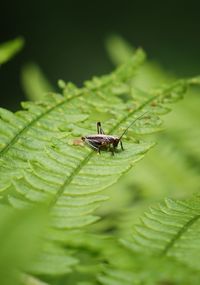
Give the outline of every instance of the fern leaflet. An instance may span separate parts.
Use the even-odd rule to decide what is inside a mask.
[[[200,269],[198,261],[200,257],[200,243],[199,238],[200,220],[199,197],[194,198],[186,201],[168,199],[157,207],[151,208],[149,212],[146,212],[140,224],[135,228],[135,232],[133,236],[133,243],[127,243],[133,250],[140,251],[161,256],[173,257],[181,262],[185,263],[193,268]]]

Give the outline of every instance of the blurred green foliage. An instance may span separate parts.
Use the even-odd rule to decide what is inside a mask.
[[[17,53],[22,49],[24,45],[24,41],[23,38],[17,38],[15,39],[2,44],[0,44],[0,64],[6,63],[9,60]]]
[[[103,218],[99,222],[82,229],[77,229],[70,231],[55,231],[52,236],[52,229],[48,229],[45,239],[49,239],[58,242],[62,242],[62,249],[50,250],[53,254],[49,256],[49,243],[47,243],[47,249],[42,253],[33,270],[36,274],[35,276],[23,275],[22,279],[24,284],[42,284],[63,285],[67,284],[84,285],[100,284],[105,285],[131,284],[163,285],[167,284],[174,285],[198,285],[200,278],[199,266],[193,266],[198,260],[187,254],[185,260],[179,256],[172,257],[150,256],[144,251],[151,251],[141,245],[141,249],[138,253],[132,238],[132,228],[139,223],[144,212],[167,197],[171,197],[180,200],[185,199],[186,205],[193,193],[198,193],[199,187],[200,153],[199,149],[200,141],[199,121],[200,117],[199,111],[200,101],[198,87],[193,87],[188,93],[185,99],[175,107],[174,111],[167,115],[165,119],[165,130],[157,134],[149,135],[149,140],[157,141],[156,147],[150,151],[141,162],[126,174],[114,185],[108,188],[105,192],[111,198],[102,205],[95,213]],[[2,275],[1,284],[12,285],[16,277],[13,273],[17,270],[26,271],[27,263],[33,261],[33,253],[37,252],[37,247],[41,245],[35,234],[39,232],[44,225],[43,220],[43,214],[34,210],[23,219],[24,213],[19,211],[17,215],[12,209],[2,206],[0,224],[1,232],[6,234],[0,235],[0,243],[5,245],[0,258],[0,266],[7,275]],[[139,70],[130,83],[130,89],[137,98],[148,92],[150,93],[164,84],[169,84],[175,79],[174,75],[167,73],[155,62],[147,61]],[[36,64],[23,68],[22,75],[22,84],[28,100],[44,100],[43,94],[54,89]],[[113,36],[108,39],[106,43],[108,53],[115,66],[129,59],[133,49],[128,43],[118,36]],[[199,230],[199,223],[194,224],[193,228],[188,230],[191,234],[190,246],[195,250],[195,255],[199,256],[200,250],[198,234]],[[155,235],[159,243],[163,233],[165,234],[173,220],[162,216],[160,228],[164,231]],[[181,222],[177,221],[184,228],[186,218],[193,215],[194,209],[184,218],[184,212],[180,215]],[[198,198],[193,198],[197,220],[199,216]],[[148,237],[155,247],[157,246],[156,239],[151,240],[151,230],[147,224],[145,230],[149,230]],[[66,86],[62,81],[62,88],[66,89],[66,95],[69,90],[76,90],[73,85]],[[129,132],[136,140],[140,137],[137,133],[136,129]],[[63,210],[66,214],[63,224],[71,214],[64,206]],[[189,246],[181,248],[183,254],[187,253]],[[170,241],[167,233],[163,240]],[[78,133],[82,131],[77,127],[74,131]],[[31,239],[31,247],[25,242]],[[180,211],[179,207],[175,207],[175,213]],[[99,201],[105,200],[105,196],[101,196]],[[5,236],[11,237],[5,241]],[[19,251],[23,247],[26,251]],[[166,214],[170,209],[165,209]],[[75,258],[70,258],[71,253]],[[81,198],[78,203],[82,204]]]
[[[30,266],[33,259],[40,252],[42,245],[42,241],[41,236],[44,229],[47,224],[47,214],[44,209],[38,207],[34,209],[26,211],[18,211],[13,209],[8,206],[4,205],[0,205],[0,242],[1,246],[0,255],[0,284],[5,285],[21,284],[23,278],[20,272],[22,270],[26,270]]]
[[[21,79],[22,85],[24,92],[26,95],[28,100],[34,101],[38,100],[42,100],[42,98],[47,92],[54,91],[54,89],[49,82],[45,77],[42,72],[40,68],[35,64],[28,64],[22,68]]]

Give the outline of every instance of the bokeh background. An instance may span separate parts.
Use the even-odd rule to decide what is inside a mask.
[[[1,106],[14,110],[19,109],[19,102],[25,99],[20,81],[21,68],[28,62],[36,62],[55,87],[59,78],[72,81],[80,86],[83,80],[88,79],[93,75],[98,75],[109,72],[113,67],[106,53],[104,46],[106,38],[112,33],[119,34],[135,46],[140,46],[144,48],[150,58],[158,62],[167,70],[177,75],[184,76],[192,76],[200,73],[200,19],[199,15],[200,5],[197,1],[102,1],[42,1],[37,0],[31,1],[6,1],[1,5],[0,26],[0,43],[20,35],[26,39],[25,49],[11,61],[0,68]]]

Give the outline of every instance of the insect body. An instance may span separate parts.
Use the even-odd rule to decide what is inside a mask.
[[[106,150],[111,151],[113,155],[120,142],[121,149],[124,150],[122,142],[122,138],[128,129],[140,118],[146,114],[146,112],[140,116],[133,121],[125,130],[120,137],[111,135],[105,135],[100,122],[97,122],[97,134],[92,135],[88,135],[84,137],[81,138],[84,142],[99,153],[100,153],[101,150]]]

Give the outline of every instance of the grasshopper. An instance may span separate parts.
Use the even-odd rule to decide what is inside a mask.
[[[110,135],[106,135],[103,130],[100,122],[97,122],[97,134],[84,136],[85,137],[81,137],[82,141],[83,141],[90,147],[96,151],[100,154],[101,149],[102,150],[106,150],[111,151],[113,155],[119,144],[120,144],[121,148],[121,150],[124,150],[122,142],[122,138],[130,127],[139,119],[144,116],[147,112],[145,112],[140,116],[138,117],[133,121],[131,123],[124,131],[118,138],[118,136]]]

